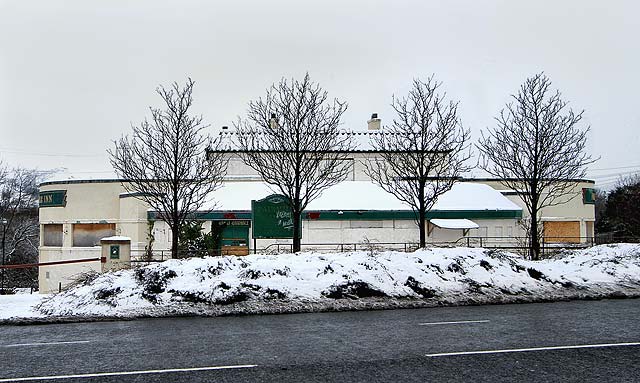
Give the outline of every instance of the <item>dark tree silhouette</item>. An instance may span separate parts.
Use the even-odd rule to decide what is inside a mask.
[[[2,265],[20,263],[36,263],[38,255],[39,235],[38,210],[38,189],[39,173],[35,170],[19,168],[13,169],[2,168],[0,163],[0,248]],[[21,285],[35,285],[37,278],[37,270],[29,269],[21,269],[11,270],[1,269],[0,293],[4,292],[8,277],[10,281],[10,287]]]
[[[603,231],[611,233],[615,241],[634,241],[640,238],[640,175],[637,174],[620,179],[612,191],[606,195],[606,202],[600,212],[596,217],[598,228]]]
[[[385,126],[383,133],[372,138],[372,145],[380,156],[366,161],[365,172],[380,187],[411,207],[415,214],[420,233],[420,246],[424,247],[426,243],[426,213],[435,203],[438,197],[449,190],[462,174],[472,168],[467,163],[471,156],[469,141],[469,131],[462,127],[458,114],[458,103],[445,100],[445,95],[437,92],[441,84],[435,81],[432,77],[425,82],[415,79],[407,97],[393,98],[392,105],[397,115],[390,126]]]
[[[353,165],[347,160],[349,156],[348,152],[353,148],[350,135],[340,133],[340,118],[347,108],[347,104],[336,99],[330,100],[326,92],[306,74],[303,80],[282,80],[268,89],[265,98],[249,102],[247,116],[236,123],[236,143],[241,157],[246,164],[255,170],[272,189],[288,198],[293,220],[293,252],[300,251],[300,226],[301,214],[308,204],[321,195],[324,190],[344,180]]]
[[[151,120],[145,120],[138,126],[134,126],[131,138],[126,136],[114,142],[115,148],[108,151],[112,165],[119,177],[123,179],[123,187],[128,191],[137,193],[138,197],[159,213],[161,218],[170,227],[172,234],[172,258],[178,258],[179,233],[182,227],[205,202],[207,195],[219,187],[226,172],[227,162],[221,153],[213,152],[207,155],[207,148],[216,149],[221,142],[203,134],[203,130],[208,126],[202,123],[202,116],[191,116],[190,111],[193,101],[192,94],[194,82],[190,78],[183,87],[174,82],[170,88],[160,86],[156,91],[165,103],[164,109],[151,108]]]
[[[515,191],[523,201],[530,215],[528,235],[531,244],[530,257],[534,260],[539,259],[540,253],[539,213],[542,208],[568,202],[577,195],[574,191],[575,184],[569,180],[585,177],[585,167],[595,161],[585,151],[588,128],[580,129],[579,124],[582,119],[583,111],[576,113],[567,108],[567,102],[562,100],[560,92],[550,90],[551,82],[544,74],[540,73],[526,80],[517,94],[512,96],[515,102],[508,103],[496,119],[496,127],[483,134],[478,146],[482,160],[481,167],[492,175],[500,179],[502,184]]]

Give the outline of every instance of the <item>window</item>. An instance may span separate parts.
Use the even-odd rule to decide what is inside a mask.
[[[105,223],[91,223],[87,224],[73,224],[73,247],[92,247],[100,244],[100,239],[115,235],[115,224]]]
[[[412,229],[417,228],[415,221],[411,220],[394,220],[394,228],[397,229]]]
[[[595,189],[591,188],[584,188],[582,189],[583,203],[586,204],[595,204]]]
[[[496,226],[495,229],[495,236],[498,241],[502,239],[503,235],[503,227],[501,226]]]
[[[508,238],[513,238],[513,227],[511,226],[507,226],[506,234]]]
[[[63,243],[63,224],[43,224],[43,246],[49,246],[62,247]]]
[[[382,228],[383,226],[383,221],[363,220],[359,220],[355,221],[350,221],[350,227],[353,228]]]
[[[580,243],[581,239],[580,234],[580,221],[545,221],[543,224],[544,241],[547,243]]]

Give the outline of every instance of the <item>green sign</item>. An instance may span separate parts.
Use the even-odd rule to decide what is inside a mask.
[[[583,197],[583,203],[586,204],[595,204],[596,196],[596,190],[593,188],[584,188],[582,189]]]
[[[252,218],[253,238],[263,238],[280,239],[293,238],[293,219],[287,197],[280,195],[272,195],[257,201],[252,201]],[[300,236],[303,235],[300,230]]]
[[[41,191],[39,194],[39,207],[64,207],[66,204],[66,190],[52,190],[50,191]]]
[[[118,245],[110,245],[110,259],[119,259],[120,257],[120,246]]]

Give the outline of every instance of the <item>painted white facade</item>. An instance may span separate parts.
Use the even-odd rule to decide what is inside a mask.
[[[149,207],[133,194],[127,192],[118,180],[63,181],[41,184],[41,193],[63,190],[66,194],[66,206],[40,208],[41,241],[40,250],[40,263],[98,258],[102,255],[98,237],[91,237],[93,228],[106,237],[116,235],[131,238],[131,258],[140,257],[149,244],[150,232],[154,238],[153,248],[156,253],[169,254],[171,233],[165,222],[148,220]],[[375,158],[376,154],[371,152],[354,152],[349,155],[353,165],[351,174],[346,181],[325,192],[323,196],[309,205],[306,211],[332,211],[334,219],[314,219],[303,216],[302,229],[303,249],[315,246],[327,249],[329,245],[364,246],[368,243],[395,243],[396,249],[415,244],[420,236],[414,219],[405,214],[399,219],[396,212],[411,210],[396,199],[373,185],[364,170],[367,159]],[[510,238],[524,236],[521,218],[514,216],[492,217],[481,212],[501,209],[497,206],[487,206],[487,200],[502,204],[505,210],[518,211],[518,216],[526,219],[528,214],[520,198],[504,188],[497,180],[464,180],[481,187],[466,186],[468,195],[453,192],[443,197],[433,209],[448,210],[476,211],[475,217],[456,217],[470,219],[479,226],[475,229],[445,229],[429,224],[427,238],[429,244],[479,245],[480,240],[485,245],[509,245]],[[258,200],[274,193],[268,186],[261,183],[258,174],[243,163],[237,153],[227,153],[229,164],[225,186],[213,196],[217,211],[235,211],[244,213],[239,219],[250,220],[251,200]],[[564,204],[543,209],[542,221],[556,221],[579,222],[580,237],[593,236],[594,205],[583,203],[582,188],[593,188],[593,182],[580,181],[575,183],[573,198]],[[89,262],[41,267],[39,277],[40,291],[46,293],[67,285],[80,273],[90,270],[100,271],[100,261]],[[292,241],[288,239],[260,239],[255,242],[255,248],[276,251],[278,244],[285,245],[280,249],[284,251]],[[381,211],[386,214],[371,215],[375,218],[341,219],[339,215],[341,210],[357,210],[367,212]],[[44,235],[47,230],[55,234],[61,228],[61,240],[53,245],[45,243],[51,236]],[[251,252],[255,250],[251,226],[246,245]],[[204,231],[211,231],[211,219],[204,223]],[[82,237],[82,231],[89,233]]]

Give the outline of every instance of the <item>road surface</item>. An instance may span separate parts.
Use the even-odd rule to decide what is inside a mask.
[[[277,315],[214,318],[170,318],[127,321],[25,326],[0,326],[0,382],[42,381],[69,382],[319,382],[335,381],[390,382],[461,381],[486,382],[506,381],[553,382],[629,382],[640,381],[640,299],[583,301],[536,304],[503,305],[355,312]]]

